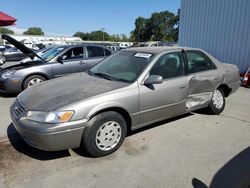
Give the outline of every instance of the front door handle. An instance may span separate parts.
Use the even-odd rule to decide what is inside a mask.
[[[86,64],[86,62],[82,61],[81,60],[79,64],[82,65]]]

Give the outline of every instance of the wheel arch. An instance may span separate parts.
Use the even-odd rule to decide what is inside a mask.
[[[27,78],[31,76],[38,75],[43,77],[47,80],[49,80],[49,77],[44,73],[38,72],[36,73],[32,73],[25,76],[22,82],[22,89],[24,89],[24,83]]]
[[[127,127],[127,131],[130,131],[131,129],[132,121],[131,117],[128,112],[128,111],[121,107],[115,106],[113,107],[108,107],[100,109],[96,111],[90,115],[88,117],[89,120],[98,114],[103,113],[101,112],[113,111],[119,113],[124,119],[126,123]]]
[[[220,88],[223,92],[226,98],[227,97],[230,95],[230,94],[232,90],[227,84],[222,84],[220,85],[216,88]]]

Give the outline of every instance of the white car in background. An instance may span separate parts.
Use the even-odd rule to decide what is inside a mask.
[[[132,46],[133,44],[134,43],[126,42],[121,42],[119,45],[119,47],[124,49]]]

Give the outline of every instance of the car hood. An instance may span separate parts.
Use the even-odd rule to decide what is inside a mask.
[[[13,38],[5,34],[3,34],[2,37],[2,39],[6,40],[13,45],[22,52],[28,56],[32,59],[36,56],[37,57],[39,57],[37,58],[44,60],[32,50],[24,45]]]
[[[29,61],[27,62],[18,64],[11,66],[6,67],[1,70],[18,70],[27,68],[32,67],[37,65],[37,66],[45,63],[42,61]]]
[[[129,83],[113,81],[108,80],[88,75],[87,73],[78,73],[68,76],[66,76],[48,81],[45,82],[33,87],[26,90],[19,95],[17,99],[21,106],[23,106],[25,110],[42,111],[47,111],[47,112],[55,110],[59,108],[76,102],[82,100],[107,92],[127,86]]]

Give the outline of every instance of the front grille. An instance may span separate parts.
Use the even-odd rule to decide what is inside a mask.
[[[11,111],[13,115],[17,118],[19,118],[25,111],[25,109],[19,104],[17,100],[13,103],[13,104],[11,108]]]

